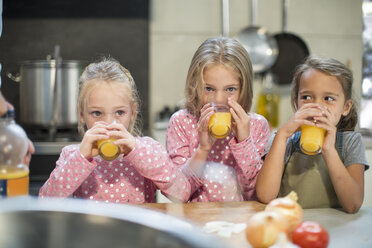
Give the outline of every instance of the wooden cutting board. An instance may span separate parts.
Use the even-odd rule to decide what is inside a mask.
[[[203,227],[205,223],[212,221],[225,221],[235,223],[247,223],[251,215],[257,212],[264,211],[265,205],[254,201],[250,201],[246,202],[223,202],[189,203],[182,204],[174,203],[150,203],[138,205],[141,207],[158,211],[178,217],[183,218],[194,223],[199,227]],[[229,238],[224,238],[228,247],[251,247],[245,238],[245,233],[244,231],[238,234],[234,234]]]

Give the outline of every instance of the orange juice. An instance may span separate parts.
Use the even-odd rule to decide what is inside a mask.
[[[316,126],[303,125],[301,128],[301,134],[300,147],[303,152],[308,155],[315,155],[321,152],[321,150],[326,130],[323,129]]]
[[[22,195],[27,195],[29,190],[29,170],[27,166],[10,166],[6,165],[4,166],[0,165],[0,199],[3,197],[10,197]]]
[[[211,117],[209,121],[209,131],[212,136],[218,139],[221,139],[227,137],[230,131],[231,127],[231,114],[228,110],[228,108],[227,107],[227,112],[215,112]],[[216,111],[220,111],[217,108]]]
[[[258,97],[257,104],[256,109],[257,107],[256,113],[261,115],[265,117],[268,121],[271,128],[274,128],[278,126],[279,120],[279,106],[280,98],[279,94],[275,93],[268,93],[262,92]]]
[[[98,151],[101,157],[106,160],[113,160],[119,156],[120,152],[120,146],[114,144],[113,142],[117,140],[115,139],[104,139],[106,140],[101,140],[97,141]]]

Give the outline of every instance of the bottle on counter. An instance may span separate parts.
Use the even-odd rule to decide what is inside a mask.
[[[14,120],[14,110],[8,110],[6,116],[0,118],[0,199],[10,197],[21,195],[28,195],[29,187],[29,170],[28,166],[24,164],[24,158],[27,152],[28,146],[28,139],[26,134],[22,127],[17,124]]]
[[[267,120],[269,124],[271,129],[277,127],[279,123],[279,108],[280,96],[278,93],[276,84],[275,84],[273,75],[271,73],[267,73],[263,81],[263,87],[258,97],[257,103],[257,107],[256,113],[264,116]]]

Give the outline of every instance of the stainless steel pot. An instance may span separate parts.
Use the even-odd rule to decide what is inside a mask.
[[[47,127],[51,125],[58,127],[65,127],[77,125],[77,119],[76,110],[80,76],[84,68],[84,62],[73,60],[60,61],[56,64],[56,60],[36,60],[34,61],[25,61],[21,62],[19,76],[16,77],[9,73],[8,76],[12,79],[20,83],[20,121],[25,124],[42,126]],[[55,102],[52,101],[55,97]]]

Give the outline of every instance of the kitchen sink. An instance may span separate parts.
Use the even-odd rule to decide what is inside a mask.
[[[50,247],[57,248],[61,247],[80,248],[106,247],[110,248],[121,247],[127,248],[156,247],[172,248],[191,247],[224,247],[221,242],[216,242],[216,239],[202,233],[199,228],[184,220],[154,211],[128,205],[97,203],[88,200],[66,199],[39,199],[31,197],[20,197],[0,201],[0,248],[42,248]]]

